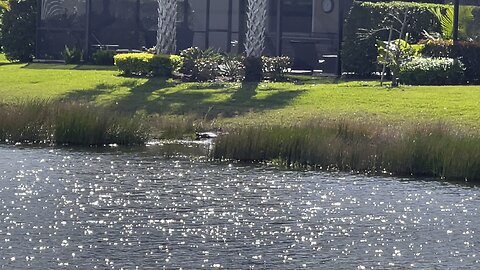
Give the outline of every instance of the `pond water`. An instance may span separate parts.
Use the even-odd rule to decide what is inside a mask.
[[[0,269],[9,269],[286,269],[478,269],[480,265],[480,242],[477,230],[480,226],[480,188],[439,182],[362,176],[336,173],[285,171],[272,168],[211,163],[197,156],[198,147],[187,147],[179,154],[174,150],[159,146],[127,150],[110,149],[94,150],[0,146]]]

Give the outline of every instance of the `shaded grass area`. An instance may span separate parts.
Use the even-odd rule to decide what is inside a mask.
[[[411,125],[391,126],[377,125],[373,123],[366,124],[344,120],[340,121],[306,122],[292,126],[263,126],[240,128],[233,130],[227,135],[221,137],[216,143],[212,155],[213,159],[221,159],[238,160],[244,162],[270,162],[291,168],[301,168],[352,171],[356,173],[381,174],[422,177],[435,177],[451,180],[480,181],[480,137],[476,134],[463,133],[442,124],[428,125]]]

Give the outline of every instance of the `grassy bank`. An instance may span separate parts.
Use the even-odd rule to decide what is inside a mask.
[[[480,128],[480,87],[476,86],[408,87],[392,90],[382,87],[376,81],[340,81],[336,82],[332,79],[303,77],[295,82],[283,83],[240,84],[236,83],[182,83],[172,80],[121,77],[112,67],[105,67],[40,64],[12,64],[0,63],[0,103],[15,103],[20,100],[43,99],[89,102],[96,104],[113,106],[117,111],[131,113],[142,111],[147,114],[174,115],[188,116],[198,119],[213,119],[218,125],[275,124],[291,124],[318,116],[331,119],[345,118],[366,121],[374,120],[387,123],[408,122],[430,122],[443,121],[457,125]]]
[[[480,86],[440,86],[404,87],[393,89],[382,87],[375,81],[353,81],[303,76],[291,77],[291,82],[250,84],[230,83],[184,83],[170,79],[122,77],[111,67],[40,64],[13,64],[0,60],[0,140],[89,145],[144,143],[148,138],[178,138],[197,131],[221,128],[231,134],[219,140],[214,152],[214,158],[238,159],[244,161],[275,162],[288,166],[333,168],[341,170],[376,173],[385,172],[401,175],[429,176],[451,178],[479,179],[480,151]],[[52,100],[47,102],[30,100]]]
[[[265,126],[241,128],[232,131],[218,140],[213,151],[213,158],[239,160],[245,162],[273,162],[279,165],[288,167],[330,169],[360,173],[379,174],[386,174],[406,176],[436,177],[453,180],[480,181],[480,135],[461,132],[443,124],[427,125],[414,125],[388,126],[369,123],[368,125],[350,121],[326,121],[320,122],[314,121],[292,126]]]

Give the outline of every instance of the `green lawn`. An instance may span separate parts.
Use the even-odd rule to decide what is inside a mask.
[[[217,118],[222,123],[290,123],[315,117],[340,118],[354,118],[371,121],[406,121],[410,122],[443,121],[480,128],[480,86],[404,87],[392,90],[379,86],[378,82],[370,81],[344,81],[336,82],[332,79],[323,79],[303,78],[300,83],[267,83],[242,85],[238,83],[181,83],[171,80],[136,78],[127,78],[118,76],[118,72],[109,67],[80,66],[47,64],[11,64],[0,57],[0,103],[16,102],[23,99],[81,100],[114,105],[120,110],[131,112],[140,110],[149,113],[192,115],[199,117]]]

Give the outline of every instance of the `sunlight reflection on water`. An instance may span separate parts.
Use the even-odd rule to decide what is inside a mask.
[[[98,152],[50,148],[21,148],[3,145],[0,149],[0,264],[2,269],[53,269],[58,268],[99,269],[157,269],[161,268],[208,269],[215,268],[238,269],[384,269],[389,268],[444,269],[476,269],[479,263],[480,245],[476,230],[480,225],[478,213],[479,189],[440,182],[417,181],[319,172],[291,172],[262,167],[213,164],[200,159],[176,156],[167,158],[154,154],[162,151],[143,150],[124,152],[117,150]]]

